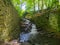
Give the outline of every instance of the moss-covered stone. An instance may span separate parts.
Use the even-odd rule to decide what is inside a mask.
[[[60,22],[59,18],[60,20],[60,15],[57,13],[50,13],[48,14],[47,12],[46,14],[38,16],[37,17],[37,13],[35,17],[34,15],[32,18],[32,20],[36,25],[38,29],[41,28],[43,28],[41,29],[49,32],[54,32],[56,36],[56,37],[60,37]]]
[[[37,27],[38,28],[43,28],[45,31],[48,27],[49,21],[48,22],[49,18],[48,20],[48,15],[43,15],[39,16],[33,16],[32,20],[33,20]]]
[[[58,23],[58,15],[57,14],[53,14],[53,13],[49,15],[49,24],[52,29],[53,30],[49,30],[55,32],[59,32]]]
[[[8,41],[12,39],[14,39],[18,37],[20,32],[19,25],[19,17],[17,12],[13,6],[11,2],[11,0],[10,1],[8,0],[0,0],[0,40]]]

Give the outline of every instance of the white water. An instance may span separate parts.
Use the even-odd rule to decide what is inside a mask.
[[[23,18],[24,22],[22,23],[27,24],[28,24],[26,28],[28,28],[30,24],[32,27],[31,30],[31,32],[27,33],[26,34],[22,32],[20,35],[20,40],[21,38],[20,42],[28,41],[30,37],[34,37],[37,33],[36,25],[30,22],[30,20],[24,19]],[[33,25],[31,25],[31,24],[32,24]]]
[[[32,28],[30,33],[33,34],[37,34],[37,32],[36,25],[34,24],[32,24]]]
[[[29,24],[30,21],[29,20],[24,18],[23,20],[26,21],[22,23]]]
[[[37,30],[36,25],[32,23],[32,29],[31,30],[30,34],[37,34]],[[26,19],[23,19],[26,21],[23,23],[28,24],[30,24],[31,23],[30,20]]]

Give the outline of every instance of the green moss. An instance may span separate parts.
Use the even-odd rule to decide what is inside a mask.
[[[37,17],[33,16],[32,20],[36,25],[38,29],[41,28],[44,30],[45,30],[49,32],[53,32],[57,35],[58,35],[60,34],[60,15],[55,13],[51,13],[43,15],[39,16],[35,16]],[[57,36],[57,37],[58,37],[59,36]]]
[[[58,20],[58,25],[59,31],[60,33],[60,14],[58,14],[58,18],[57,22]]]
[[[12,0],[2,0],[0,1],[1,5],[0,3],[1,8],[0,9],[1,9],[0,12],[0,40],[7,41],[11,40],[9,39],[14,39],[18,38],[20,33],[20,31],[19,27],[20,29],[19,24],[19,19],[18,14],[16,10],[13,6],[11,6],[13,5],[8,2]]]
[[[50,14],[49,19],[49,24],[52,29],[51,31],[57,32],[59,30],[58,27],[58,15],[56,14]]]
[[[33,17],[32,21],[33,20],[37,27],[38,28],[43,28],[45,30],[49,27],[48,24],[49,24],[48,17],[47,16],[49,15],[41,15],[43,16]]]
[[[9,6],[9,4],[11,4],[11,0],[3,0],[4,4],[5,4],[5,6]],[[8,4],[8,5],[7,5]]]

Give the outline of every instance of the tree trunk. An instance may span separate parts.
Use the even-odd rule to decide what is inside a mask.
[[[34,6],[34,13],[35,11],[35,0],[33,0]]]
[[[42,5],[41,10],[43,10],[43,0],[42,1]]]
[[[38,13],[39,11],[39,0],[38,1]]]

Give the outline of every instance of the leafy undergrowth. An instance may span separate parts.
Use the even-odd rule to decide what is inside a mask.
[[[60,45],[59,41],[60,43],[60,39],[54,38],[53,36],[55,35],[53,33],[51,34],[45,31],[40,31],[40,33],[36,35],[36,36],[31,38],[31,44],[44,45]]]
[[[60,17],[59,14],[53,13],[49,13],[47,14],[46,12],[46,14],[38,16],[37,17],[37,13],[35,17],[34,15],[31,20],[33,22],[36,24],[38,30],[44,30],[50,32],[54,32],[57,38],[60,38],[60,19],[59,21]]]

